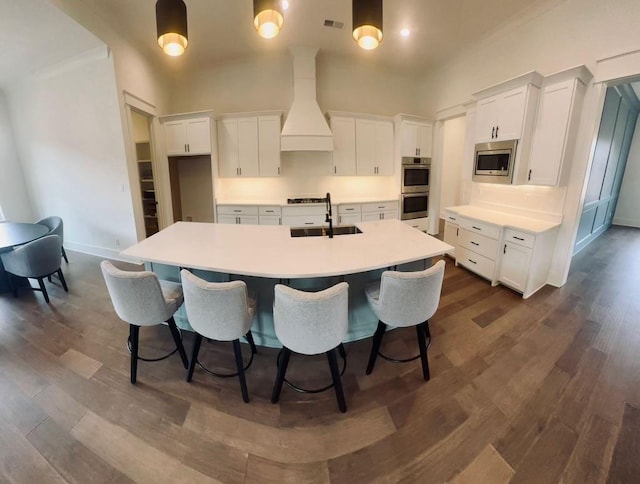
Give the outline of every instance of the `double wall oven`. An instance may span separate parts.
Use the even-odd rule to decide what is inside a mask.
[[[401,188],[401,220],[407,220],[428,217],[429,194],[429,190],[431,162],[430,158],[405,158],[402,159]]]

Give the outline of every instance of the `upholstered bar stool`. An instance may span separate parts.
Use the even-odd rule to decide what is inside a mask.
[[[159,361],[172,355],[178,351],[185,369],[188,367],[188,359],[182,343],[180,333],[172,316],[183,303],[183,296],[182,289],[180,284],[167,281],[160,281],[153,272],[145,271],[124,271],[117,268],[109,261],[101,261],[101,269],[115,310],[118,317],[130,325],[129,343],[131,355],[131,383],[135,384],[137,380],[137,361]],[[163,357],[152,359],[139,357],[139,333],[140,327],[152,326],[167,322],[167,324],[177,348]]]
[[[187,375],[188,383],[192,380],[194,369],[196,364],[209,373],[221,377],[234,377],[238,375],[244,403],[249,403],[249,398],[245,375],[245,370],[252,364],[253,356],[257,351],[250,329],[252,324],[256,306],[256,301],[248,296],[246,282],[238,280],[229,282],[208,282],[183,269],[181,273],[185,299],[185,306],[189,322],[196,334],[191,361]],[[219,374],[209,370],[199,363],[198,356],[203,337],[213,340],[233,342],[237,372],[230,374]],[[249,363],[244,367],[241,347],[239,339],[245,335],[251,347],[251,357]]]
[[[273,404],[278,402],[292,351],[300,354],[311,355],[326,353],[332,377],[333,385],[326,388],[334,387],[340,412],[347,412],[335,351],[336,347],[343,351],[341,345],[346,335],[348,323],[348,284],[343,281],[329,288],[318,292],[305,292],[279,284],[275,286],[274,308],[273,312],[275,333],[283,345],[282,358],[279,362],[271,400]]]
[[[430,375],[427,356],[427,337],[431,342],[431,337],[428,323],[430,318],[435,314],[439,303],[445,266],[445,262],[441,260],[431,267],[422,271],[410,272],[384,271],[379,282],[372,284],[365,289],[366,296],[373,311],[379,319],[378,325],[374,335],[371,352],[365,374],[370,374],[373,370],[378,354],[389,361],[398,362],[406,362],[421,359],[424,380],[430,380]],[[392,359],[381,354],[379,348],[387,326],[400,327],[416,326],[420,354],[414,357],[406,359]]]

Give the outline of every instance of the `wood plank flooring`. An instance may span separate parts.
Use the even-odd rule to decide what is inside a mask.
[[[431,323],[433,343],[429,351],[432,381],[422,381],[419,361],[400,365],[379,359],[372,376],[364,375],[371,340],[347,344],[348,366],[343,381],[349,412],[338,412],[334,394],[301,395],[284,386],[279,405],[269,403],[277,351],[261,348],[246,376],[252,403],[243,404],[237,379],[216,379],[197,369],[190,385],[177,355],[157,363],[139,362],[137,386],[129,384],[129,357],[125,345],[128,329],[115,315],[95,257],[69,252],[70,264],[62,264],[71,292],[65,293],[55,279],[49,286],[52,304],[47,305],[40,294],[22,291],[16,300],[11,294],[0,294],[0,482],[87,482],[362,483],[370,482],[469,483],[632,483],[640,480],[640,230],[614,227],[575,258],[568,283],[561,289],[546,287],[526,301],[506,287],[494,287],[448,260],[440,306]],[[294,358],[291,362],[291,378],[316,387],[330,380],[325,358]],[[172,341],[166,326],[141,330],[141,353],[153,357],[171,349]],[[385,354],[403,356],[417,353],[413,328],[389,332],[382,346]],[[201,359],[217,369],[234,369],[233,353],[230,344],[204,343]],[[192,335],[184,334],[185,345],[190,354]]]

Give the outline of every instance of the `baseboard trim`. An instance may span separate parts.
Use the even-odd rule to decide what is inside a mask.
[[[112,249],[84,244],[77,243],[69,241],[64,241],[64,248],[73,251],[117,261],[132,262],[131,259],[121,256],[119,250]]]

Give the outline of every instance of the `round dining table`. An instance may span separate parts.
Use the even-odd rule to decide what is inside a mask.
[[[22,245],[37,239],[49,233],[49,229],[47,226],[35,223],[26,223],[4,222],[0,224],[0,253],[12,250],[14,247]],[[11,288],[8,275],[5,271],[0,257],[0,293],[9,292]]]

